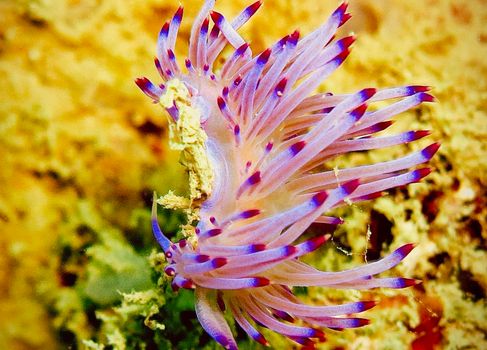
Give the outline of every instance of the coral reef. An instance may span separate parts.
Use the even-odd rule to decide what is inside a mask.
[[[186,178],[178,162],[178,155],[163,147],[168,133],[166,121],[133,85],[133,79],[141,74],[156,78],[149,59],[159,25],[173,13],[179,4],[156,0],[142,2],[23,0],[0,2],[0,134],[0,158],[4,162],[0,174],[0,349],[102,348],[104,344],[120,348],[169,348],[183,349],[212,347],[208,337],[197,329],[190,292],[173,298],[165,280],[158,281],[160,258],[149,254],[154,247],[149,226],[152,188],[163,194],[172,188],[177,195],[185,195]],[[439,102],[402,116],[390,130],[434,129],[433,139],[441,139],[443,145],[432,164],[437,168],[426,183],[399,190],[368,205],[343,209],[348,224],[337,231],[324,254],[311,262],[320,268],[334,270],[376,259],[402,243],[415,240],[420,246],[395,273],[422,279],[425,283],[411,291],[389,293],[381,291],[368,295],[344,295],[312,289],[300,290],[301,297],[334,303],[353,298],[381,298],[381,307],[368,312],[373,324],[363,329],[330,334],[323,349],[433,349],[486,349],[487,313],[485,294],[487,287],[486,258],[486,138],[487,32],[484,27],[487,11],[482,1],[385,1],[350,0],[353,18],[342,31],[360,34],[352,55],[322,88],[339,92],[355,91],[366,85],[384,87],[412,82],[431,85]],[[300,29],[303,34],[320,24],[337,3],[331,2],[267,0],[265,11],[244,29],[243,36],[251,40],[256,52],[270,44],[272,39],[295,29],[293,23],[305,23]],[[405,149],[354,155],[338,166],[389,159],[405,153]],[[159,216],[168,234],[176,236],[184,212],[172,214],[168,211]],[[233,15],[248,2],[221,2],[216,6],[225,14]],[[187,17],[195,17],[201,1],[189,1],[184,3]],[[106,276],[111,276],[113,285],[102,294],[98,290]],[[243,349],[250,347],[241,333],[236,335]],[[188,21],[180,30],[188,35]]]

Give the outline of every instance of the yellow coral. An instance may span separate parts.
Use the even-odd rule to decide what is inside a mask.
[[[124,229],[131,210],[142,206],[139,193],[145,188],[153,188],[162,193],[182,182],[176,154],[162,147],[166,124],[136,88],[131,80],[139,74],[153,71],[150,61],[154,40],[153,34],[178,6],[177,1],[150,0],[142,2],[21,0],[0,2],[0,100],[0,157],[2,164],[0,179],[0,297],[0,348],[18,350],[56,348],[57,337],[49,324],[49,316],[38,296],[51,283],[60,289],[53,246],[60,235],[72,232],[82,225],[96,226],[95,213],[78,214],[78,202],[82,198],[112,224]],[[329,82],[335,91],[352,91],[367,84],[385,86],[414,82],[432,85],[440,103],[407,116],[400,121],[414,128],[431,127],[443,142],[433,183],[409,189],[407,201],[403,192],[373,206],[395,222],[394,242],[404,242],[414,238],[423,246],[417,265],[403,267],[417,272],[417,277],[424,278],[425,293],[440,299],[445,308],[442,323],[445,348],[485,349],[485,306],[466,297],[456,279],[457,265],[470,271],[486,290],[486,275],[482,260],[487,232],[485,193],[487,177],[485,141],[487,137],[486,97],[487,55],[486,7],[483,0],[430,1],[414,0],[351,0],[354,16],[342,33],[354,30],[360,38],[349,61]],[[298,17],[303,34],[320,23],[336,2],[308,0],[265,0],[266,16],[258,14],[242,35],[251,40],[257,51],[270,44],[270,40],[293,29]],[[331,335],[323,348],[363,343],[366,336],[368,348],[385,349],[382,336],[398,339],[389,349],[407,349],[413,334],[407,328],[409,317],[399,323],[379,322],[391,308],[378,311],[366,333],[348,332]],[[348,235],[356,259],[362,259],[368,214],[365,208],[353,208],[346,214],[359,214]],[[427,194],[434,189],[441,191],[436,219],[429,223],[424,214]],[[334,250],[328,266],[336,269],[349,265],[351,259]],[[222,12],[235,14],[247,1],[219,1]],[[395,156],[386,154],[351,156],[350,163],[359,163],[369,156],[375,161]],[[201,0],[184,1],[187,16],[193,18]],[[450,257],[438,267],[428,260],[446,251]],[[408,310],[422,308],[420,293]],[[187,35],[189,22],[183,21],[182,31]],[[176,206],[184,207],[184,201],[173,198]],[[196,177],[195,182],[211,183]]]

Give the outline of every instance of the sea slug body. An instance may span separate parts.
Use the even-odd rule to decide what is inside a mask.
[[[400,263],[414,249],[414,244],[406,244],[380,260],[349,270],[334,272],[320,271],[300,261],[299,257],[316,250],[328,240],[328,234],[296,242],[312,223],[339,225],[342,219],[323,215],[335,207],[377,197],[385,190],[419,181],[430,173],[430,168],[416,168],[432,159],[440,144],[434,143],[420,151],[390,161],[344,169],[322,170],[324,162],[349,152],[377,149],[411,142],[430,134],[425,130],[408,131],[394,136],[372,136],[390,125],[390,118],[422,103],[434,101],[426,86],[408,86],[377,90],[369,87],[356,93],[341,95],[312,92],[345,60],[355,39],[352,35],[335,41],[335,33],[350,17],[346,3],[340,5],[325,24],[302,39],[298,30],[284,37],[258,55],[253,55],[250,46],[237,32],[261,6],[260,0],[248,6],[231,22],[213,9],[215,0],[207,0],[193,23],[184,70],[176,59],[174,49],[183,10],[181,6],[170,21],[164,24],[159,35],[155,65],[165,83],[157,86],[144,77],[135,82],[153,101],[164,107],[170,117],[171,147],[182,150],[182,161],[189,173],[190,200],[176,200],[199,220],[197,226],[190,230],[188,239],[173,243],[164,235],[157,222],[155,200],[152,222],[155,237],[165,253],[168,263],[165,272],[172,277],[172,289],[195,288],[196,313],[203,328],[226,349],[238,349],[223,312],[230,312],[239,326],[257,342],[269,345],[258,329],[261,325],[281,334],[297,343],[308,347],[325,339],[324,328],[339,329],[365,326],[369,320],[352,316],[375,306],[373,301],[354,302],[340,305],[312,306],[304,304],[292,292],[293,286],[323,286],[342,289],[403,288],[417,284],[413,279],[373,277]],[[234,49],[222,65],[215,66],[216,60],[228,44]],[[368,104],[377,101],[390,101],[388,106],[368,112]],[[164,197],[158,203],[169,203],[170,199]]]

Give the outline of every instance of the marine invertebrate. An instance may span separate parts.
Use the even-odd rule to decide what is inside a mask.
[[[249,45],[236,31],[260,8],[261,2],[257,1],[245,9],[231,23],[213,9],[214,0],[207,0],[193,23],[184,74],[176,60],[174,47],[183,12],[180,7],[170,22],[165,23],[159,35],[156,67],[165,83],[158,86],[143,77],[135,82],[151,99],[165,108],[171,119],[171,144],[183,152],[182,162],[187,166],[190,178],[190,201],[168,195],[160,200],[163,205],[191,209],[199,221],[196,227],[187,229],[188,238],[174,244],[164,235],[157,222],[155,204],[153,208],[153,231],[168,260],[165,272],[173,278],[173,288],[195,288],[196,312],[202,326],[215,340],[228,349],[236,349],[237,345],[223,316],[224,309],[228,308],[239,325],[257,342],[268,344],[254,323],[281,333],[297,343],[309,346],[325,338],[322,328],[351,328],[365,325],[369,320],[348,316],[372,308],[376,302],[366,301],[333,306],[310,306],[301,302],[291,291],[293,286],[325,286],[335,288],[367,289],[380,287],[401,288],[414,285],[416,280],[402,278],[378,278],[374,276],[395,266],[407,256],[414,246],[406,244],[381,260],[345,271],[322,272],[300,261],[300,257],[315,250],[328,240],[327,234],[298,243],[296,242],[312,223],[341,224],[341,219],[323,215],[331,209],[344,204],[373,198],[390,188],[419,181],[430,172],[429,168],[412,169],[428,161],[440,146],[435,143],[418,152],[391,161],[345,169],[323,169],[324,162],[349,152],[381,148],[410,142],[428,135],[428,131],[420,130],[384,137],[371,137],[391,124],[390,118],[423,102],[434,101],[426,86],[408,86],[379,90],[368,88],[352,94],[338,95],[327,93],[312,94],[322,81],[344,61],[355,38],[351,36],[334,41],[335,32],[350,18],[346,3],[339,6],[326,23],[302,39],[297,31],[285,36],[268,49],[254,56]],[[216,59],[228,44],[235,49],[220,68],[215,65]],[[368,112],[368,103],[392,100],[388,106]],[[301,319],[301,325],[291,324],[294,319]],[[214,25],[210,30],[210,17]]]

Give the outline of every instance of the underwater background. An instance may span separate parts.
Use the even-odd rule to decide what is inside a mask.
[[[150,229],[151,192],[186,194],[187,178],[177,153],[168,149],[166,113],[146,99],[133,82],[135,78],[144,75],[158,82],[152,60],[159,28],[174,12],[180,3],[166,0],[128,1],[104,0],[0,0],[0,229],[0,349],[219,349],[197,323],[191,291],[172,292],[155,253],[159,251]],[[328,341],[320,349],[487,349],[487,189],[487,3],[482,0],[461,1],[433,0],[350,0],[351,19],[339,33],[346,35],[353,30],[358,38],[350,58],[320,89],[343,93],[371,86],[379,88],[409,84],[431,85],[438,101],[403,114],[385,134],[407,129],[432,129],[430,140],[441,140],[442,146],[431,162],[434,172],[422,183],[391,191],[386,197],[336,211],[347,222],[335,231],[331,242],[306,260],[323,270],[339,270],[377,259],[405,242],[418,242],[418,247],[395,270],[395,274],[424,280],[421,285],[406,290],[340,291],[315,288],[299,289],[300,298],[336,302],[360,298],[381,300],[379,305],[365,314],[373,323],[361,329],[328,332]],[[322,23],[336,6],[337,1],[289,0],[265,0],[263,9],[240,31],[258,53],[275,39],[298,28],[304,35]],[[338,166],[376,162],[404,155],[410,149],[418,150],[430,141],[424,140],[409,145],[339,158]],[[159,220],[169,236],[177,236],[183,213],[164,210]],[[202,1],[184,1],[185,13],[180,38],[188,38],[191,22]],[[231,17],[250,2],[219,0],[216,8]],[[293,345],[270,333],[264,333],[275,349],[293,349]],[[261,349],[239,330],[236,335],[241,349]],[[182,44],[176,51],[187,52]]]

